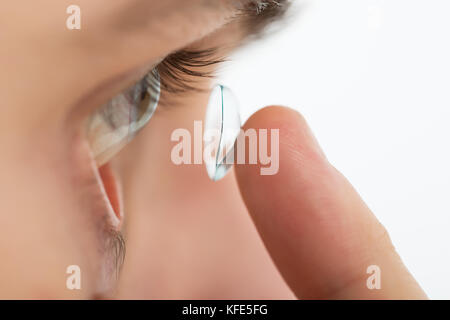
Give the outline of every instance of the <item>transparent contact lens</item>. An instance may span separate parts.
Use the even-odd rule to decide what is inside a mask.
[[[213,181],[217,181],[223,178],[231,168],[234,162],[234,145],[240,131],[241,125],[238,101],[230,89],[222,85],[218,85],[212,90],[206,112],[204,127],[204,151],[206,167],[208,175]]]
[[[99,167],[106,163],[113,157],[138,134],[138,133],[148,123],[155,111],[159,102],[160,94],[160,78],[158,72],[154,69],[135,85],[115,97],[95,111],[89,118],[88,123],[87,137],[96,162]]]

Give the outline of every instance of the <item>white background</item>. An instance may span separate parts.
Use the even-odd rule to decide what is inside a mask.
[[[305,116],[332,163],[349,179],[388,230],[397,249],[410,270],[432,299],[450,299],[450,130],[450,0],[294,0],[296,12],[282,31],[247,48],[233,57],[233,62],[226,66],[222,80],[234,90],[242,104],[244,118],[257,109],[269,104],[283,104],[297,109]]]

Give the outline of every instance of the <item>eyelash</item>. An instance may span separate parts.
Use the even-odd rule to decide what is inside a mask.
[[[196,86],[198,78],[212,78],[215,76],[214,71],[205,70],[205,68],[219,64],[225,61],[225,59],[217,56],[218,49],[214,49],[196,50],[182,50],[171,54],[164,59],[156,68],[159,74],[161,83],[161,91],[169,93],[172,98],[184,93],[194,91],[203,91]],[[155,77],[148,74],[145,79],[148,85],[150,93],[156,93],[158,89]],[[167,104],[167,95],[164,101],[160,101],[160,104]]]

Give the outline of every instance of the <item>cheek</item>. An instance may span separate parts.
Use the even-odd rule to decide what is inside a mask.
[[[81,209],[77,191],[70,184],[71,169],[68,161],[70,154],[64,135],[51,130],[49,126],[43,126],[41,131],[25,140],[14,140],[14,136],[9,137],[10,142],[7,146],[2,159],[0,191],[0,224],[2,228],[0,243],[0,250],[4,256],[8,256],[7,263],[2,263],[0,277],[10,284],[8,295],[13,295],[17,287],[22,297],[53,298],[82,298],[92,290],[88,286],[95,275],[92,261],[97,261],[95,247],[87,245],[94,243],[94,236],[90,230],[87,217]],[[68,290],[66,286],[67,267],[74,264],[81,266],[83,290]],[[34,292],[35,288],[39,288],[39,292]]]

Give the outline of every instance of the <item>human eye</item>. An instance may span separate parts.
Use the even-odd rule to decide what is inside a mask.
[[[200,90],[197,85],[196,79],[214,76],[210,67],[223,61],[216,57],[214,48],[209,50],[193,51],[183,50],[170,55],[132,86],[123,91],[95,110],[89,117],[87,123],[87,138],[92,153],[98,167],[104,165],[120,151],[148,124],[158,106],[170,103],[174,104],[176,100],[169,97],[179,97],[191,91]],[[166,99],[161,101],[161,91],[166,93]]]
[[[99,167],[106,163],[112,158],[124,147],[142,130],[152,117],[159,103],[161,90],[160,87],[160,76],[156,67],[138,82],[113,98],[92,113],[88,119],[87,128],[87,137],[94,159]]]

